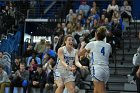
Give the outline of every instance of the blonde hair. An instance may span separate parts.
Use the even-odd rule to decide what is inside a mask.
[[[99,40],[103,40],[106,36],[106,27],[104,26],[102,26],[98,28],[96,33],[97,35],[97,39]]]

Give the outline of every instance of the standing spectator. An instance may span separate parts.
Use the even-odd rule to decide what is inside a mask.
[[[37,71],[36,71],[31,79],[31,82],[29,84],[28,93],[31,93],[31,87],[39,87],[40,89],[40,93],[44,93],[43,92],[45,86],[46,80],[46,75],[45,70],[44,72],[41,65],[38,65],[37,67]]]
[[[97,5],[95,1],[93,1],[91,10],[92,12],[92,9],[97,9],[95,10],[99,13],[100,10],[98,6],[97,8]]]
[[[70,8],[69,13],[66,17],[66,21],[67,23],[72,22],[73,16],[74,14],[72,8],[71,10]]]
[[[108,13],[109,23],[111,21],[113,13],[116,11],[118,12],[119,10],[119,8],[117,4],[116,5],[116,0],[112,0],[112,3],[108,5],[107,11]]]
[[[87,5],[87,1],[86,0],[82,0],[80,7],[79,5],[79,10],[85,11],[84,12],[84,16],[87,17],[88,15],[89,9],[90,11],[90,7],[91,6]],[[78,10],[78,12],[79,12],[79,11]]]
[[[56,51],[56,47],[58,43],[59,39],[58,35],[57,37],[56,35],[54,38],[53,46],[53,50]]]
[[[6,86],[10,86],[10,81],[7,74],[3,69],[3,67],[4,66],[0,65],[0,93],[5,93],[5,88]]]
[[[66,28],[66,23],[62,23],[62,25],[61,29],[63,29],[66,36],[67,26]]]
[[[13,93],[14,87],[17,86],[23,87],[23,93],[26,93],[27,88],[29,79],[29,71],[25,69],[25,64],[24,63],[20,63],[20,69],[16,71],[14,75],[13,76],[13,80],[11,80],[10,89],[10,93]]]
[[[42,38],[38,44],[37,42],[34,48],[35,52],[36,50],[40,58],[42,58],[42,55],[46,48],[46,46],[45,39]]]
[[[130,5],[129,5],[127,0],[124,0],[123,6],[122,6],[120,10],[121,10],[121,15],[122,19],[125,18],[129,19],[129,23],[131,19],[132,14],[131,16],[131,12],[132,10]]]
[[[116,17],[115,19],[114,17],[113,22],[111,25],[111,32],[113,39],[115,41],[115,45],[118,49],[120,46],[120,41],[122,34],[122,28],[121,24],[120,24],[118,19]]]

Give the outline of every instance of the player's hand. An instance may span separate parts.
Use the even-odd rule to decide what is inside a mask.
[[[86,44],[84,40],[82,43],[81,41],[81,47],[84,47]]]
[[[88,69],[88,67],[87,66],[83,66],[79,69]]]
[[[136,75],[139,79],[140,77],[140,69],[138,69],[136,73]]]

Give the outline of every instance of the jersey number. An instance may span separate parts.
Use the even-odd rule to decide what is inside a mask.
[[[105,47],[102,47],[101,52],[103,55],[104,57],[105,53]]]

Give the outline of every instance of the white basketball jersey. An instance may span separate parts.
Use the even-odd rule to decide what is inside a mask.
[[[76,52],[77,50],[73,48],[73,49],[70,54],[69,52],[68,52],[65,46],[61,48],[63,48],[64,61],[68,64],[66,65],[69,65],[70,67],[74,64]],[[58,57],[57,64],[57,68],[64,69],[66,69],[64,67],[60,61],[60,59]]]
[[[86,50],[90,50],[90,56],[91,60],[89,61],[91,61],[91,65],[97,65],[95,64],[102,65],[108,65],[109,63],[109,56],[111,52],[111,45],[108,43],[103,42],[105,41],[93,41],[89,43],[85,46],[85,47]]]

